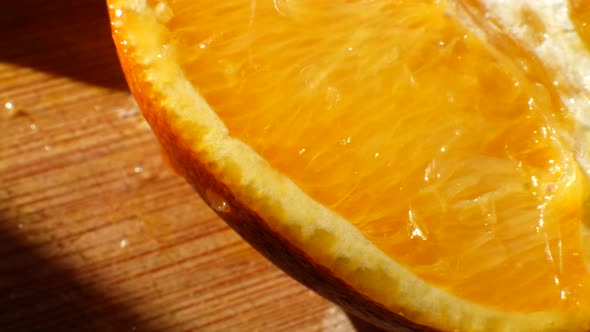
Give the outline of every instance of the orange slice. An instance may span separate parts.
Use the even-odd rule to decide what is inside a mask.
[[[201,195],[245,239],[297,279],[347,309],[383,327],[456,331],[585,331],[590,329],[590,283],[586,266],[587,250],[587,151],[590,61],[587,55],[586,1],[532,0],[515,1],[353,0],[191,0],[110,0],[109,5],[118,50],[130,87],[175,169],[190,182]]]

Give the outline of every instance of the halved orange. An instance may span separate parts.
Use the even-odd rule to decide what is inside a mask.
[[[586,19],[590,1],[524,0],[511,2],[496,0],[109,0],[113,33],[130,87],[174,167],[237,232],[286,272],[331,300],[378,325],[394,329],[431,329],[449,331],[586,331],[590,329],[590,276],[587,269],[588,158],[587,154],[590,62],[585,42],[589,40]]]

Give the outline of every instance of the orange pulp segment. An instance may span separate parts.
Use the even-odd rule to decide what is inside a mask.
[[[564,309],[589,304],[588,278],[580,245],[580,227],[586,195],[585,178],[572,153],[571,136],[573,125],[546,70],[535,57],[522,49],[496,48],[458,18],[456,4],[424,0],[377,1],[359,0],[322,1],[310,0],[223,1],[204,0],[198,1],[171,1],[162,10],[169,33],[165,42],[189,79],[228,127],[230,135],[243,141],[316,200],[347,219],[384,252],[423,279],[464,299],[508,311],[523,312]]]

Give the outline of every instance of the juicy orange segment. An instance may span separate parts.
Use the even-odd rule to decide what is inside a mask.
[[[202,1],[192,5],[182,1],[171,2],[167,10],[174,15],[166,24],[171,33],[169,40],[186,75],[228,127],[231,135],[247,143],[273,166],[294,181],[304,192],[356,225],[369,240],[420,277],[463,298],[489,306],[525,312],[571,307],[588,300],[587,277],[578,240],[585,181],[576,163],[567,138],[572,126],[555,90],[535,58],[496,51],[458,21],[452,6],[441,1]]]
[[[220,213],[231,225],[246,220],[260,228],[250,234],[276,237],[307,256],[299,259],[310,264],[312,284],[323,280],[314,269],[324,268],[349,287],[341,292],[353,300],[334,300],[345,306],[366,296],[368,311],[375,302],[391,313],[437,329],[470,331],[587,330],[590,325],[590,289],[587,258],[590,254],[590,232],[587,177],[590,172],[590,92],[590,61],[587,57],[587,1],[524,0],[514,4],[498,0],[337,0],[327,1],[305,0],[111,0],[114,33],[132,91],[179,172],[205,196],[215,189],[212,205],[225,207]]]

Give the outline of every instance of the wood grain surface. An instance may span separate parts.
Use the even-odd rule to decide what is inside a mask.
[[[1,0],[0,9],[0,331],[353,331],[369,329],[289,278],[249,247],[209,210],[183,180],[173,175],[162,161],[159,148],[128,91],[117,60],[111,38],[105,3],[101,0]]]

